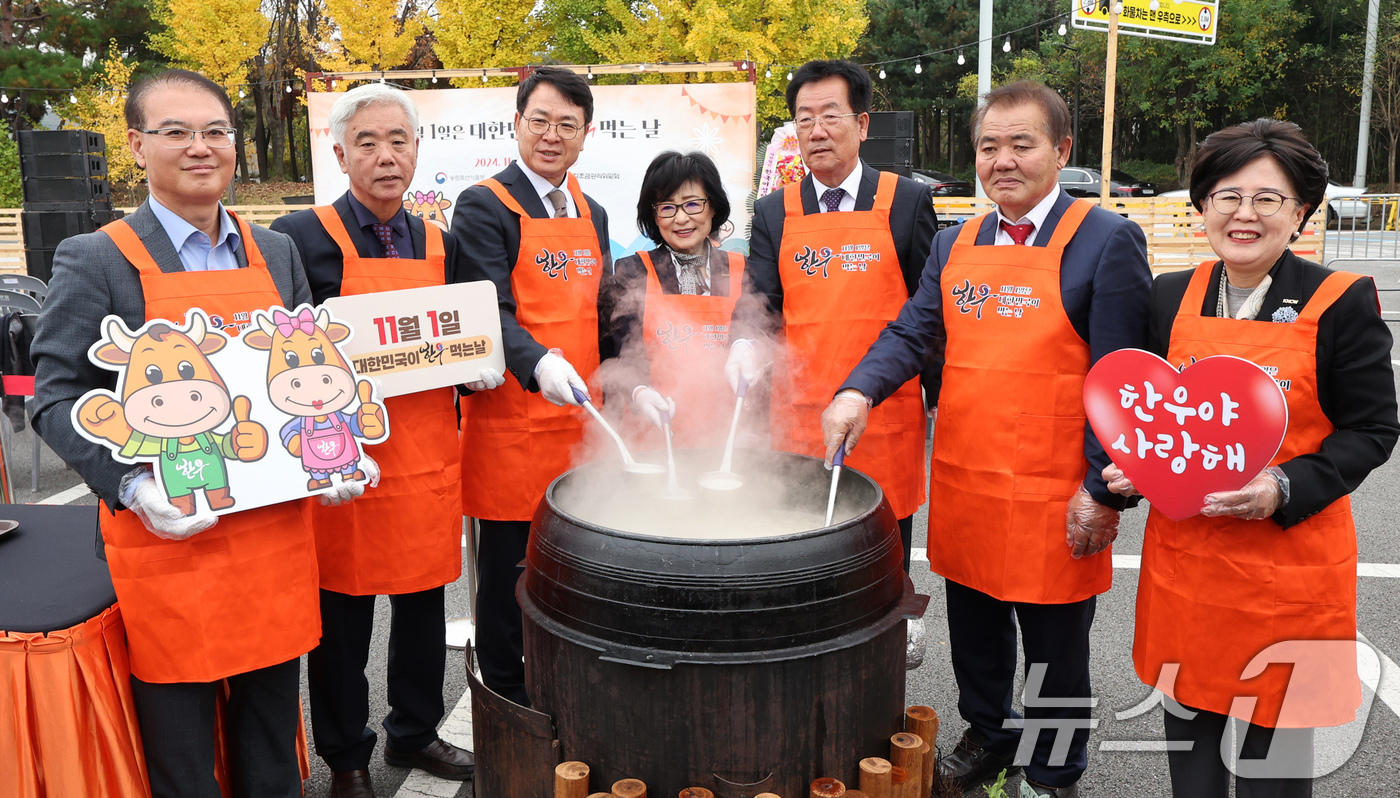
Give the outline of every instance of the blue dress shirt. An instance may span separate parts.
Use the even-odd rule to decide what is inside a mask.
[[[217,242],[211,242],[208,235],[159,203],[153,195],[147,201],[175,248],[186,271],[203,271],[230,270],[238,268],[236,252],[242,242],[237,226],[221,204],[218,205],[220,228]]]

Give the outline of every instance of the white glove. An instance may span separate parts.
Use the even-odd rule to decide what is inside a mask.
[[[738,339],[730,343],[729,354],[723,371],[732,389],[737,393],[741,378],[750,385],[754,384],[761,375],[761,368],[757,351],[752,342],[747,339]]]
[[[364,482],[342,480],[329,491],[318,496],[319,503],[324,506],[338,506],[349,502],[363,495],[367,483],[369,487],[378,487],[381,473],[377,464],[367,453],[362,451],[358,467],[364,473],[366,478]]]
[[[571,405],[580,406],[580,402],[574,397],[572,389],[577,388],[584,396],[588,398],[588,387],[573,366],[556,350],[551,350],[539,360],[534,371],[534,377],[539,386],[541,395],[548,401],[557,406]]]
[[[657,391],[649,386],[642,385],[634,389],[632,401],[634,410],[643,418],[659,428],[664,427],[663,414],[667,414],[673,422],[676,412],[676,406],[673,400],[663,396]]]
[[[487,368],[481,371],[479,380],[467,382],[465,387],[474,392],[480,392],[493,389],[499,387],[504,384],[504,376],[499,372],[493,369]]]
[[[219,519],[209,510],[198,510],[194,515],[186,516],[172,504],[149,472],[141,472],[128,487],[131,499],[126,505],[142,522],[145,527],[158,537],[168,540],[184,540],[215,525]]]

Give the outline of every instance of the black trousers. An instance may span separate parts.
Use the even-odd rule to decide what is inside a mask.
[[[1165,734],[1167,741],[1190,741],[1190,750],[1168,750],[1168,760],[1174,796],[1178,798],[1229,798],[1231,773],[1226,764],[1222,741],[1229,735],[1232,720],[1236,737],[1243,736],[1243,745],[1235,744],[1239,759],[1237,767],[1241,775],[1235,777],[1236,798],[1308,798],[1312,795],[1313,729],[1276,729],[1260,726],[1219,714],[1187,707],[1198,714],[1193,719],[1184,719],[1167,710],[1165,714]],[[1261,769],[1280,777],[1249,778]],[[1248,762],[1270,758],[1270,765]]]
[[[368,725],[369,687],[365,672],[369,656],[376,597],[348,595],[321,589],[322,638],[319,645],[308,654],[308,680],[313,737],[317,753],[333,771],[367,769],[378,737]],[[388,653],[387,688],[390,711],[383,721],[389,747],[404,753],[417,752],[438,738],[436,728],[445,713],[442,692],[446,661],[444,587],[419,592],[389,596],[391,611]]]
[[[913,516],[908,516],[897,520],[897,522],[900,532],[904,558],[904,570],[907,575],[910,571],[912,547],[912,526]]]
[[[484,684],[499,695],[523,706],[530,706],[525,686],[521,611],[515,597],[515,586],[523,571],[522,563],[526,554],[530,522],[481,520],[478,553],[476,653]]]
[[[947,579],[946,586],[951,658],[959,691],[959,712],[970,725],[969,735],[975,743],[1003,755],[1033,746],[1029,758],[1018,753],[1016,764],[1021,765],[1030,779],[1049,787],[1063,787],[1075,783],[1086,768],[1090,718],[1089,633],[1096,607],[1096,597],[1069,604],[1033,604],[1002,601]],[[1025,656],[1028,693],[1023,723],[1005,723],[1023,717],[1012,709],[1018,624]],[[1069,736],[1068,753],[1056,758],[1051,751],[1060,735]],[[1037,678],[1043,681],[1032,696],[1030,687]],[[1046,706],[1036,697],[1049,703],[1070,703],[1074,706]],[[1024,740],[1021,726],[1034,738]]]
[[[280,664],[228,677],[229,694],[225,727],[233,795],[237,798],[297,798],[303,793],[296,739],[301,713],[299,698],[299,658]],[[153,798],[220,798],[221,792],[215,777],[216,703],[223,682],[197,683],[149,683],[132,676],[131,681]]]

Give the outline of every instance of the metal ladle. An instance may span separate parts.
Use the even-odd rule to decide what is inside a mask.
[[[846,440],[844,436],[833,458],[832,477],[825,519],[825,526],[831,526],[833,518],[840,475],[844,461]]]
[[[696,497],[692,492],[681,488],[678,483],[672,443],[672,432],[670,424],[670,414],[665,411],[661,411],[660,415],[663,422],[663,429],[666,445],[667,467],[667,487],[658,494],[660,498],[676,501],[687,501]]]
[[[623,462],[624,471],[642,474],[659,474],[664,468],[655,464],[637,462],[628,449],[620,436],[593,405],[586,394],[576,387],[570,385],[574,397],[579,404],[589,412],[610,436],[618,446]]]
[[[732,459],[738,424],[748,385],[747,381],[741,376],[738,383],[736,404],[721,462],[718,470],[704,472],[699,475],[698,482],[703,488],[716,491],[736,490],[744,485],[744,478],[732,471]]]

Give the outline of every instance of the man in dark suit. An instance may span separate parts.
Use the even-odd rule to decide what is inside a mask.
[[[186,517],[157,488],[149,467],[118,463],[110,450],[77,434],[71,417],[74,402],[90,389],[115,387],[117,375],[90,362],[87,350],[102,337],[103,318],[114,313],[132,331],[154,317],[182,323],[186,309],[201,307],[225,330],[238,326],[238,315],[275,304],[293,307],[312,298],[296,251],[288,237],[234,220],[219,201],[234,173],[234,112],[223,90],[203,75],[171,69],[132,86],[125,109],[129,147],[148,178],[150,197],[135,213],[97,233],[67,238],[55,252],[53,278],[33,346],[36,369],[36,429],[57,454],[79,473],[109,511],[100,516],[106,553],[126,627],[134,698],[153,795],[216,798],[222,792],[215,778],[216,698],[226,683],[230,692],[225,722],[234,792],[238,794],[293,797],[302,794],[295,739],[299,720],[299,657],[313,647],[320,634],[314,542],[295,501],[216,518],[203,509]]]
[[[926,353],[933,352],[935,369],[928,400],[938,408],[931,471],[929,550],[931,567],[946,578],[951,658],[960,693],[959,711],[970,726],[940,770],[967,789],[1004,769],[1024,766],[1034,795],[1076,796],[1085,765],[1091,706],[1088,638],[1097,596],[1112,584],[1111,544],[1125,500],[1108,491],[1100,472],[1110,461],[1083,417],[1082,382],[1091,364],[1112,350],[1144,346],[1151,279],[1143,233],[1134,222],[1061,192],[1056,180],[1071,151],[1070,116],[1063,99],[1043,85],[1018,81],[990,92],[973,119],[978,175],[997,211],[938,234],[915,295],[860,362],[822,417],[829,460],[844,438],[848,450],[859,442],[870,402],[877,405],[925,364]],[[1024,719],[1011,710],[1018,622],[1028,667]],[[1069,735],[1068,753],[1052,754],[1062,735]]]
[[[451,226],[463,279],[493,281],[498,291],[503,347],[508,376],[502,388],[462,400],[462,494],[464,515],[480,520],[480,538],[476,649],[485,685],[512,701],[526,705],[520,609],[513,594],[526,548],[530,521],[548,483],[570,467],[570,452],[582,442],[582,417],[574,391],[589,394],[585,381],[598,367],[604,325],[597,312],[599,281],[612,266],[606,214],[601,205],[583,194],[570,170],[583,148],[594,102],[586,79],[570,70],[544,66],[531,72],[518,88],[515,123],[520,159],[495,176],[460,193]]]
[[[373,448],[385,479],[352,505],[313,507],[310,513],[317,539],[323,636],[307,660],[313,736],[317,752],[333,771],[331,798],[374,798],[368,766],[378,736],[368,726],[368,683],[365,677],[377,595],[388,595],[392,606],[390,629],[385,759],[392,765],[418,767],[445,779],[464,780],[474,772],[473,754],[439,738],[436,729],[444,714],[445,634],[444,586],[461,574],[458,450],[453,388],[440,388],[385,400],[396,430],[389,442]],[[403,199],[414,177],[419,140],[417,110],[403,90],[372,82],[341,95],[330,112],[329,125],[339,166],[349,176],[350,189],[328,208],[307,209],[276,219],[271,227],[292,237],[301,255],[316,304],[330,297],[458,282],[455,240],[405,210]],[[500,384],[500,375],[489,371],[468,387],[482,391]]]
[[[937,226],[930,187],[908,178],[886,175],[894,190],[879,206],[882,173],[860,161],[860,144],[867,136],[873,87],[866,70],[850,61],[811,61],[796,70],[785,94],[805,164],[811,173],[796,186],[765,196],[755,204],[746,283],[767,306],[769,325],[786,327],[788,372],[805,375],[774,386],[774,431],[782,430],[790,412],[792,434],[774,434],[798,453],[818,455],[823,449],[811,423],[868,345],[915,290]],[[924,445],[893,428],[922,429],[925,418],[917,381],[904,388],[899,403],[876,414],[889,434],[851,465],[869,472],[886,490],[898,518],[908,570],[913,515],[924,496]],[[751,383],[758,377],[763,354],[751,339],[775,332],[760,320],[739,316],[727,371],[736,390],[739,375]],[[796,268],[805,251],[833,250],[841,266]],[[825,305],[844,301],[861,310],[826,309]],[[813,332],[811,336],[794,336],[797,327]],[[790,194],[800,193],[800,215]],[[842,260],[847,249],[854,251],[849,260]],[[880,307],[871,318],[872,302]]]

